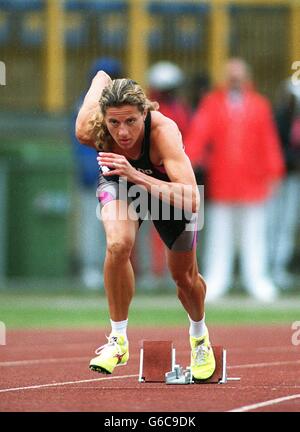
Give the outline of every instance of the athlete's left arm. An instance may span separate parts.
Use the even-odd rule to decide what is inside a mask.
[[[200,197],[193,169],[190,161],[183,148],[182,138],[177,126],[172,120],[166,119],[166,121],[164,122],[153,131],[153,139],[155,147],[162,160],[162,163],[171,182],[161,182],[167,184],[171,194],[174,194],[175,198],[179,194],[178,198],[182,197],[184,193],[185,206],[188,205],[191,209],[194,212],[198,210],[200,202]]]
[[[171,182],[164,181],[153,177],[134,169],[130,169],[129,181],[144,187],[154,196],[177,207],[181,208],[194,213],[199,210],[200,201],[200,197],[191,163],[184,151],[181,135],[177,126],[173,121],[165,117],[158,117],[157,122],[151,131],[151,145],[162,163]]]

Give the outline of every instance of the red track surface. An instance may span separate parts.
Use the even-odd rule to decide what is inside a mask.
[[[185,368],[189,363],[189,351],[187,329],[130,329],[129,334],[131,358],[127,366],[117,368],[113,376],[100,375],[88,370],[89,360],[98,346],[104,343],[104,329],[79,330],[63,330],[7,331],[7,346],[0,346],[0,412],[71,411],[125,412],[185,412],[226,411],[238,409],[245,411],[300,411],[300,346],[293,346],[291,341],[292,335],[291,326],[281,327],[210,327],[211,342],[216,345],[223,345],[227,351],[228,377],[240,377],[240,381],[230,381],[223,385],[214,384],[172,385],[152,383],[138,383],[139,361],[139,343],[141,339],[164,340],[173,340],[176,351],[176,362]]]

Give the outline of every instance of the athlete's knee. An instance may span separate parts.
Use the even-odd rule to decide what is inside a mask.
[[[192,289],[192,288],[194,281],[194,275],[193,268],[188,268],[190,269],[183,270],[179,268],[173,268],[175,269],[171,269],[171,274],[173,279],[179,291],[181,289],[187,290]]]
[[[119,262],[123,260],[124,261],[128,260],[130,257],[132,252],[133,244],[130,239],[124,238],[122,239],[117,239],[107,240],[107,255],[111,258],[116,260]]]
[[[206,292],[206,285],[204,280],[198,272],[191,271],[181,273],[183,274],[179,275],[179,274],[174,278],[177,288],[177,294],[179,299],[189,296],[192,292],[196,290],[204,299]]]

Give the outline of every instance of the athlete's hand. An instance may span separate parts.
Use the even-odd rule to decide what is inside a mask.
[[[125,156],[112,153],[100,152],[97,157],[98,165],[103,166],[110,168],[110,170],[106,172],[103,172],[103,176],[107,177],[117,175],[121,177],[126,177],[128,181],[134,181],[134,177],[136,176],[136,169],[133,167],[131,165],[125,157]]]

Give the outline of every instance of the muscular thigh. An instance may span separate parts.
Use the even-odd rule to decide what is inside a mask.
[[[114,240],[122,241],[121,240],[129,242],[133,244],[135,240],[136,233],[139,227],[139,223],[137,219],[128,211],[128,207],[126,202],[121,200],[113,200],[104,205],[102,209],[101,214],[103,224],[106,235],[107,241]]]
[[[187,251],[176,251],[168,249],[166,250],[167,257],[167,261],[171,274],[175,275],[176,274],[180,275],[181,274],[188,274],[186,273],[194,274],[198,274],[198,268],[196,256],[196,248],[191,249],[193,250]]]
[[[161,218],[158,220],[153,220],[154,225],[160,236],[163,241],[169,250],[181,252],[191,251],[196,248],[197,236],[197,215],[193,213],[188,220],[183,217],[179,219],[170,218],[169,220],[165,218]]]
[[[100,175],[97,194],[101,208],[101,217],[106,235],[107,241],[126,241],[133,244],[139,225],[138,217],[134,209],[130,204],[130,201],[127,197],[127,190],[126,186],[122,186],[118,180],[113,178],[108,180],[101,176]]]

